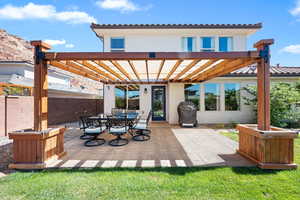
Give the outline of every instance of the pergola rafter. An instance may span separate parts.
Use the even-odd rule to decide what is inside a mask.
[[[67,64],[65,65],[70,66],[77,70],[82,72],[91,76],[98,77],[101,79],[99,80],[107,81],[106,78],[101,75],[98,74],[93,71],[89,70],[78,63],[74,61],[65,61],[65,63],[63,64]],[[60,61],[63,62],[64,62],[64,61]]]
[[[128,60],[128,62],[137,79],[140,81],[141,81],[140,77],[134,66],[135,65],[131,62],[133,61]]]
[[[126,80],[125,79],[113,70],[107,65],[104,63],[100,61],[96,61],[92,60],[94,61],[90,61],[93,62],[104,69],[108,72],[115,76],[117,78],[122,81]]]
[[[145,60],[146,72],[147,76],[147,80],[149,83],[149,73],[148,60]]]
[[[183,61],[184,60],[179,59],[181,60],[177,60],[177,61],[174,66],[173,66],[171,70],[166,77],[165,80],[168,80],[171,76],[176,70]]]
[[[76,74],[76,75],[83,76],[87,78],[91,79],[95,81],[100,81],[102,80],[98,77],[96,77],[92,75],[86,73],[75,68],[75,69],[70,66],[65,64],[58,61],[50,61],[49,64],[55,67],[63,70],[66,71]]]
[[[180,73],[175,76],[173,80],[175,81],[177,80],[187,72],[199,62],[201,61],[201,59],[198,59],[194,60],[183,69]]]
[[[156,80],[158,80],[161,72],[163,68],[165,61],[166,60],[162,60],[160,65],[159,70],[157,74]]]
[[[209,60],[204,64],[197,69],[195,70],[191,73],[182,79],[184,81],[186,81],[190,79],[193,80],[197,80],[195,79],[191,78],[198,75],[198,73],[199,73],[206,69],[206,68],[210,66],[219,60],[215,59],[212,59],[210,60]]]
[[[88,61],[77,61],[77,62],[91,70],[101,75],[102,76],[106,77],[106,78],[114,81],[117,79],[115,78],[111,75],[101,70],[92,64]]]
[[[124,75],[130,80],[132,80],[131,76],[125,71],[127,70],[123,70],[125,69],[115,60],[110,60],[111,63]]]

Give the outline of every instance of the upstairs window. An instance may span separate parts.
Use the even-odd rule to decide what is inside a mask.
[[[194,37],[183,37],[182,42],[183,51],[187,52],[191,52],[196,50],[196,44],[195,40],[196,41]]]
[[[215,41],[214,37],[201,37],[200,44],[201,49],[200,50],[204,52],[210,52],[215,51]]]
[[[111,52],[124,52],[125,50],[125,39],[120,37],[114,37],[116,38],[111,38]]]
[[[195,104],[195,105],[197,108],[198,111],[200,107],[200,85],[198,84],[185,84],[184,87],[185,101],[190,101]]]
[[[219,37],[219,51],[222,52],[232,51],[232,37]]]

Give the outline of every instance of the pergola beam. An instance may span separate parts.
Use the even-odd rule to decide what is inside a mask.
[[[251,58],[259,58],[259,53],[256,51],[238,51],[236,52],[152,52],[94,52],[45,52],[45,59],[48,60],[163,60],[163,59],[167,60],[190,59],[228,59]]]

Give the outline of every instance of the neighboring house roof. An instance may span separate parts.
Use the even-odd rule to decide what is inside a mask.
[[[300,78],[300,67],[295,67],[277,66],[271,66],[270,69],[270,74],[275,77],[278,76],[282,77],[299,76]],[[229,74],[225,75],[225,77],[243,77],[252,76],[256,76],[257,72],[257,69],[255,65],[251,66],[248,66],[237,70],[232,72]]]
[[[90,28],[97,29],[258,29],[262,28],[262,23],[250,24],[96,24],[92,23]]]

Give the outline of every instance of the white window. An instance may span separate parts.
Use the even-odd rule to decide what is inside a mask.
[[[215,38],[213,37],[201,37],[200,42],[200,51],[209,52],[215,51]]]
[[[110,39],[112,40],[110,42],[111,48],[111,52],[124,52],[125,50],[125,39],[122,37],[114,37]]]
[[[224,84],[225,100],[225,110],[228,111],[239,111],[240,109],[240,84],[234,83],[226,83]]]
[[[205,93],[205,110],[208,111],[219,111],[220,109],[220,84],[212,83],[206,83],[205,85],[204,83]]]
[[[222,52],[232,51],[233,42],[232,37],[219,37],[219,51]]]
[[[183,37],[182,40],[182,47],[183,51],[188,52],[192,52],[196,50],[196,38],[194,37]]]

